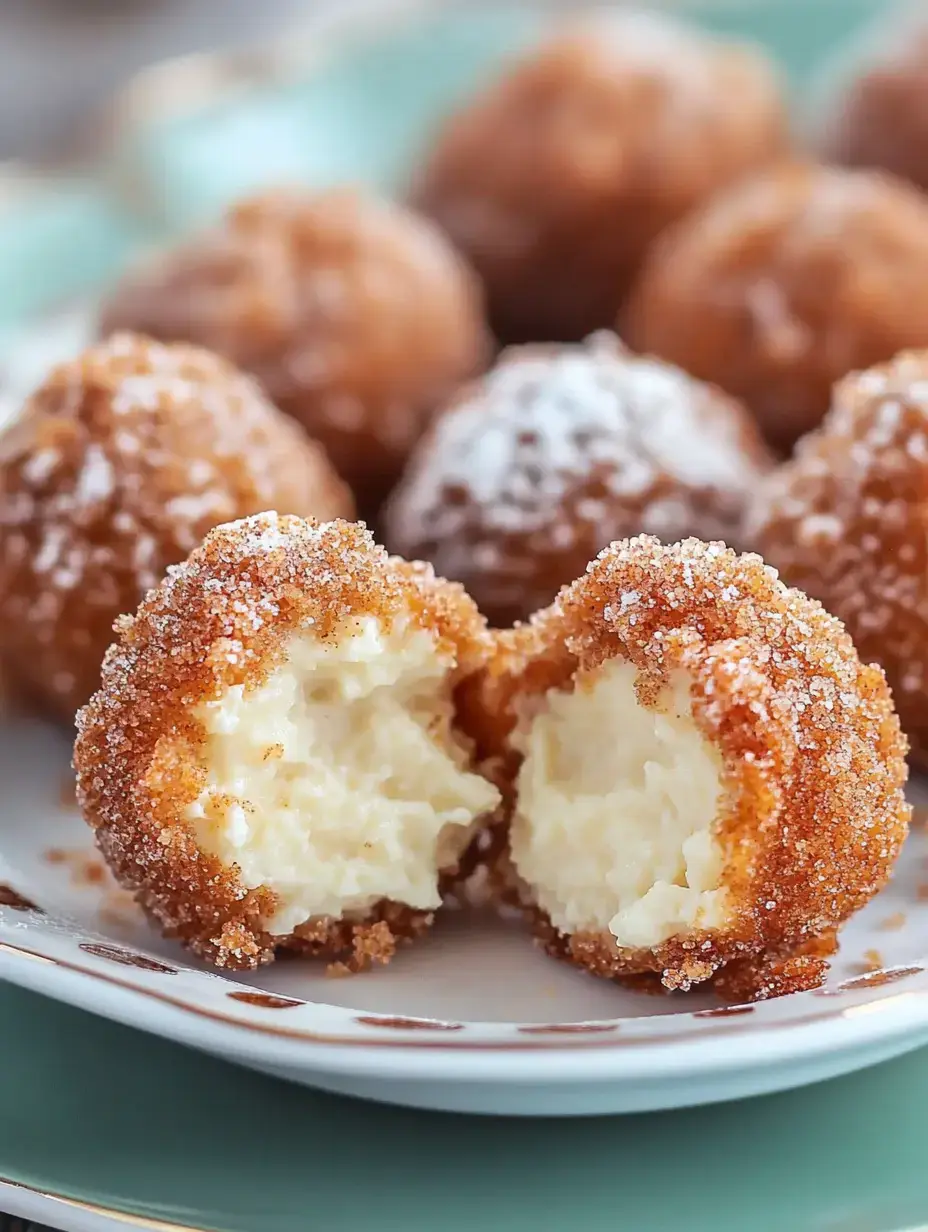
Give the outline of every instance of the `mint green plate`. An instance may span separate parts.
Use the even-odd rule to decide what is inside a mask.
[[[257,1076],[12,988],[0,988],[0,1175],[0,1207],[77,1232],[99,1232],[106,1227],[168,1225],[236,1232],[643,1232],[900,1232],[928,1223],[928,1187],[924,1127],[928,1095],[928,1051],[795,1093],[687,1112],[577,1121],[488,1120],[394,1110],[303,1090]]]

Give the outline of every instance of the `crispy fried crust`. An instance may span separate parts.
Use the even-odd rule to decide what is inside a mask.
[[[54,369],[28,403],[20,419],[0,440],[0,650],[10,676],[42,707],[68,723],[99,684],[100,667],[117,615],[134,610],[148,589],[159,583],[167,566],[181,560],[216,524],[267,509],[326,518],[353,515],[353,499],[319,447],[269,402],[253,381],[213,354],[187,345],[168,346],[122,333]]]
[[[462,588],[437,578],[428,567],[390,559],[362,526],[337,521],[323,524],[266,514],[217,528],[143,603],[135,617],[121,620],[118,640],[106,656],[101,689],[79,715],[75,757],[80,805],[112,870],[166,936],[177,937],[201,957],[223,968],[249,968],[270,960],[279,946],[340,959],[351,969],[388,958],[399,941],[422,932],[431,916],[388,901],[378,904],[364,921],[312,920],[286,938],[267,935],[259,922],[275,905],[267,888],[245,890],[235,869],[200,850],[182,816],[201,790],[206,774],[201,752],[207,735],[191,709],[234,685],[258,686],[281,661],[288,638],[296,629],[312,627],[320,640],[336,637],[347,618],[373,615],[387,624],[400,615],[434,636],[437,650],[452,659],[454,685],[483,666],[488,649],[485,625]]]
[[[850,375],[836,386],[831,410],[821,429],[802,440],[794,458],[774,473],[758,492],[748,529],[759,549],[788,582],[815,596],[845,623],[863,657],[879,661],[885,670],[914,754],[923,763],[928,757],[928,413],[928,350],[901,354],[889,364]]]
[[[351,484],[364,516],[371,517],[397,478],[412,445],[456,384],[482,367],[489,353],[480,286],[473,273],[432,224],[401,207],[343,190],[320,193],[272,191],[237,203],[216,226],[129,272],[103,309],[103,329],[132,328],[166,340],[182,340],[210,347],[255,375],[278,406],[296,418],[323,444],[340,474]]]
[[[484,715],[481,752],[508,787],[511,810],[519,761],[509,742],[519,704],[550,689],[573,689],[577,677],[618,656],[639,668],[639,701],[651,705],[672,669],[683,668],[691,675],[694,719],[722,756],[724,799],[715,828],[726,856],[722,884],[729,890],[733,918],[726,929],[674,937],[653,950],[618,949],[610,933],[561,935],[533,903],[530,887],[519,884],[504,849],[495,874],[525,904],[543,943],[553,953],[608,979],[656,972],[671,990],[709,979],[729,964],[742,992],[751,986],[758,996],[805,986],[829,936],[884,885],[907,831],[910,810],[904,799],[906,747],[881,670],[862,665],[844,628],[814,601],[783,586],[760,559],[692,540],[671,547],[643,536],[610,547],[530,625],[498,636],[497,658],[469,702],[471,715]]]
[[[691,534],[739,546],[743,510],[772,461],[752,418],[739,402],[673,367],[627,351],[615,335],[602,330],[578,346],[512,346],[489,374],[460,393],[417,446],[406,474],[385,509],[384,526],[389,547],[405,556],[431,560],[440,574],[463,582],[491,623],[500,628],[528,618],[584,570],[589,560],[609,542],[645,531],[672,542]]]
[[[444,124],[415,184],[414,201],[446,230],[485,280],[492,326],[503,343],[580,340],[594,329],[610,327],[650,243],[666,227],[729,182],[783,155],[789,144],[785,110],[777,76],[769,61],[754,48],[716,41],[654,15],[613,13],[569,22],[548,41],[513,64]]]
[[[753,410],[768,441],[785,451],[801,436],[819,425],[828,407],[832,384],[853,369],[885,361],[903,348],[923,345],[928,334],[928,201],[912,187],[881,173],[806,166],[787,166],[759,175],[722,192],[660,237],[650,253],[618,327],[636,349],[652,352],[740,398]]]

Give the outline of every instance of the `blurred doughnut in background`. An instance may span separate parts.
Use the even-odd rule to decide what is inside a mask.
[[[815,103],[811,120],[819,130],[816,151],[823,160],[849,166],[885,170],[907,180],[922,190],[928,189],[928,7],[920,0],[903,7],[897,19],[875,22],[844,51]]]

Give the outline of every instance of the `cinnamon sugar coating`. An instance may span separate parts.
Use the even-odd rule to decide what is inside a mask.
[[[763,554],[791,583],[816,596],[845,623],[863,657],[883,664],[914,754],[923,762],[928,756],[928,433],[928,351],[901,354],[888,364],[850,375],[836,385],[831,409],[820,430],[801,440],[794,458],[771,475],[759,491],[751,514],[749,532]]]
[[[165,936],[177,938],[202,958],[223,968],[250,968],[271,960],[278,949],[295,950],[336,960],[335,974],[389,960],[398,944],[424,932],[434,912],[381,900],[362,913],[306,919],[283,935],[267,930],[279,896],[265,884],[246,888],[238,865],[207,852],[189,819],[206,781],[210,748],[203,706],[237,691],[248,701],[286,664],[297,633],[328,653],[334,650],[363,621],[374,620],[382,630],[402,626],[427,635],[443,662],[449,691],[484,665],[488,647],[485,625],[461,588],[436,577],[429,567],[389,558],[362,526],[338,521],[322,524],[266,513],[218,528],[143,601],[136,616],[120,621],[118,641],[107,652],[101,689],[79,715],[75,758],[80,806],[111,869]],[[402,779],[388,782],[384,790],[403,796]],[[337,725],[337,711],[329,708],[326,725]],[[264,758],[278,756],[283,746],[268,748]]]
[[[430,560],[441,574],[463,582],[491,623],[500,627],[527,618],[584,570],[588,561],[612,540],[647,531],[671,542],[691,534],[738,543],[743,509],[771,461],[751,417],[736,401],[670,366],[626,351],[615,336],[604,331],[577,346],[527,346],[508,349],[492,371],[458,396],[415,449],[409,468],[385,510],[385,532],[390,548],[405,556]]]
[[[98,685],[100,666],[117,616],[134,608],[170,565],[182,559],[214,524],[269,507],[323,517],[353,514],[352,498],[319,447],[269,402],[251,380],[211,353],[186,345],[166,346],[131,334],[118,334],[54,369],[28,402],[21,417],[0,440],[0,654],[11,677],[48,713],[69,722]]]
[[[364,516],[372,516],[396,479],[410,449],[434,411],[460,381],[482,366],[488,350],[480,290],[475,276],[430,223],[399,207],[340,189],[318,195],[294,191],[266,193],[234,205],[217,225],[127,274],[103,309],[103,329],[132,328],[164,340],[183,340],[210,347],[257,377],[276,405],[299,420],[325,447],[338,472],[350,483]]]
[[[481,752],[509,785],[510,814],[518,813],[521,756],[515,739],[520,717],[550,705],[552,694],[591,688],[608,666],[625,661],[637,669],[637,697],[643,711],[653,708],[673,673],[687,673],[694,722],[721,762],[721,793],[712,830],[722,855],[719,886],[727,898],[722,926],[679,933],[650,948],[622,947],[609,930],[560,931],[537,903],[538,894],[514,870],[511,843],[495,871],[505,886],[524,904],[544,945],[553,954],[606,978],[624,979],[655,973],[672,990],[724,975],[740,995],[770,996],[803,988],[820,979],[835,931],[885,884],[907,831],[910,810],[904,799],[906,746],[881,669],[862,664],[845,629],[816,602],[780,583],[759,558],[692,540],[668,547],[644,536],[611,546],[529,626],[498,635],[498,655],[471,704],[485,715]],[[596,875],[608,879],[611,869],[600,866]]]
[[[768,172],[725,191],[663,236],[650,254],[621,321],[628,342],[638,349],[653,352],[742,399],[753,410],[768,441],[787,451],[801,435],[817,426],[827,410],[832,384],[851,370],[887,360],[902,349],[928,344],[928,202],[911,187],[880,173],[795,165]]]
[[[442,226],[478,270],[487,289],[491,322],[502,343],[579,340],[595,329],[610,327],[647,249],[659,232],[730,181],[781,156],[789,143],[780,87],[770,63],[755,48],[719,41],[655,15],[612,13],[572,22],[549,41],[518,60],[443,126],[413,189],[415,203]]]

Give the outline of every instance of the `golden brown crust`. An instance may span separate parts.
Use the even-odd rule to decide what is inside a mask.
[[[352,516],[353,500],[319,447],[266,400],[255,384],[219,357],[190,346],[167,346],[125,333],[114,336],[54,370],[28,402],[21,418],[0,439],[0,652],[11,676],[45,709],[68,723],[98,685],[101,662],[117,615],[134,609],[145,593],[217,523],[267,509],[325,517]]]
[[[788,144],[784,107],[774,70],[756,49],[716,42],[664,19],[614,13],[570,26],[513,65],[444,125],[414,188],[414,201],[444,228],[481,274],[488,292],[491,323],[503,343],[578,340],[597,328],[610,328],[646,250],[658,233],[729,181],[782,155]]]
[[[398,476],[408,452],[433,413],[456,385],[481,367],[488,353],[479,284],[473,274],[430,223],[399,207],[341,190],[318,195],[295,191],[266,193],[235,205],[220,224],[128,274],[103,309],[103,329],[132,328],[166,340],[182,340],[208,346],[257,376],[274,403],[300,421],[325,447],[340,474],[351,484],[364,515],[371,517]]]
[[[713,981],[714,990],[728,1002],[737,1002],[766,1000],[793,993],[813,990],[824,984],[829,968],[829,961],[838,949],[837,930],[829,930],[784,953],[774,948],[759,955],[733,961],[719,971]]]
[[[374,964],[383,965],[391,961],[399,946],[411,942],[429,930],[435,913],[414,909],[404,904],[383,900],[372,908],[364,920],[314,920],[297,927],[292,935],[283,942],[286,951],[311,957],[334,959],[326,972],[335,977],[362,972]]]
[[[645,531],[671,542],[691,534],[738,544],[744,507],[772,462],[752,419],[738,402],[676,369],[625,350],[614,335],[603,330],[578,346],[530,346],[509,348],[491,372],[459,395],[418,445],[404,478],[384,511],[387,544],[402,555],[431,560],[440,574],[463,582],[493,626],[502,627],[529,617],[583,571],[588,561],[609,542]]]
[[[551,689],[571,689],[578,677],[619,656],[639,668],[639,699],[651,705],[670,671],[682,666],[691,676],[694,718],[722,755],[724,801],[715,829],[726,857],[722,883],[728,890],[733,914],[725,929],[674,937],[652,950],[619,949],[609,933],[561,935],[532,903],[528,887],[520,887],[542,941],[554,953],[609,979],[656,971],[667,988],[686,988],[739,961],[743,979],[753,971],[755,986],[772,986],[774,963],[780,987],[809,978],[809,964],[782,965],[830,935],[884,885],[905,836],[910,813],[904,797],[906,747],[881,670],[862,665],[846,631],[814,601],[783,586],[761,560],[693,540],[669,547],[643,536],[609,548],[530,625],[498,636],[498,653],[480,688],[485,725],[480,753],[504,767],[503,779],[512,784],[519,767],[508,738],[516,723],[516,706]]]
[[[309,626],[321,640],[337,636],[347,619],[373,615],[388,625],[401,616],[434,635],[437,650],[454,661],[453,683],[478,670],[486,659],[486,627],[462,588],[437,578],[429,568],[388,558],[362,526],[335,521],[324,525],[266,514],[216,529],[142,604],[136,616],[120,621],[119,639],[106,656],[101,689],[79,715],[75,757],[80,805],[112,870],[166,935],[178,938],[200,956],[220,967],[247,968],[272,959],[276,947],[292,947],[358,964],[366,955],[381,962],[398,940],[414,935],[429,923],[429,914],[388,903],[379,903],[363,921],[311,921],[286,938],[268,936],[259,923],[273,906],[273,896],[265,887],[246,891],[235,870],[200,849],[182,815],[206,780],[201,751],[206,735],[191,709],[236,684],[256,687],[279,662],[289,635]]]
[[[796,166],[772,171],[727,190],[673,228],[654,246],[621,320],[627,340],[638,349],[653,352],[743,399],[756,415],[767,440],[784,450],[823,419],[833,382],[851,370],[887,360],[903,348],[924,345],[928,335],[928,202],[911,187],[879,173]]]
[[[919,759],[928,757],[928,453],[928,351],[900,354],[891,363],[846,377],[835,388],[832,408],[820,430],[801,441],[795,457],[767,479],[758,493],[749,528],[759,549],[790,583],[816,596],[846,624],[863,658],[879,661],[886,671],[904,728]]]

